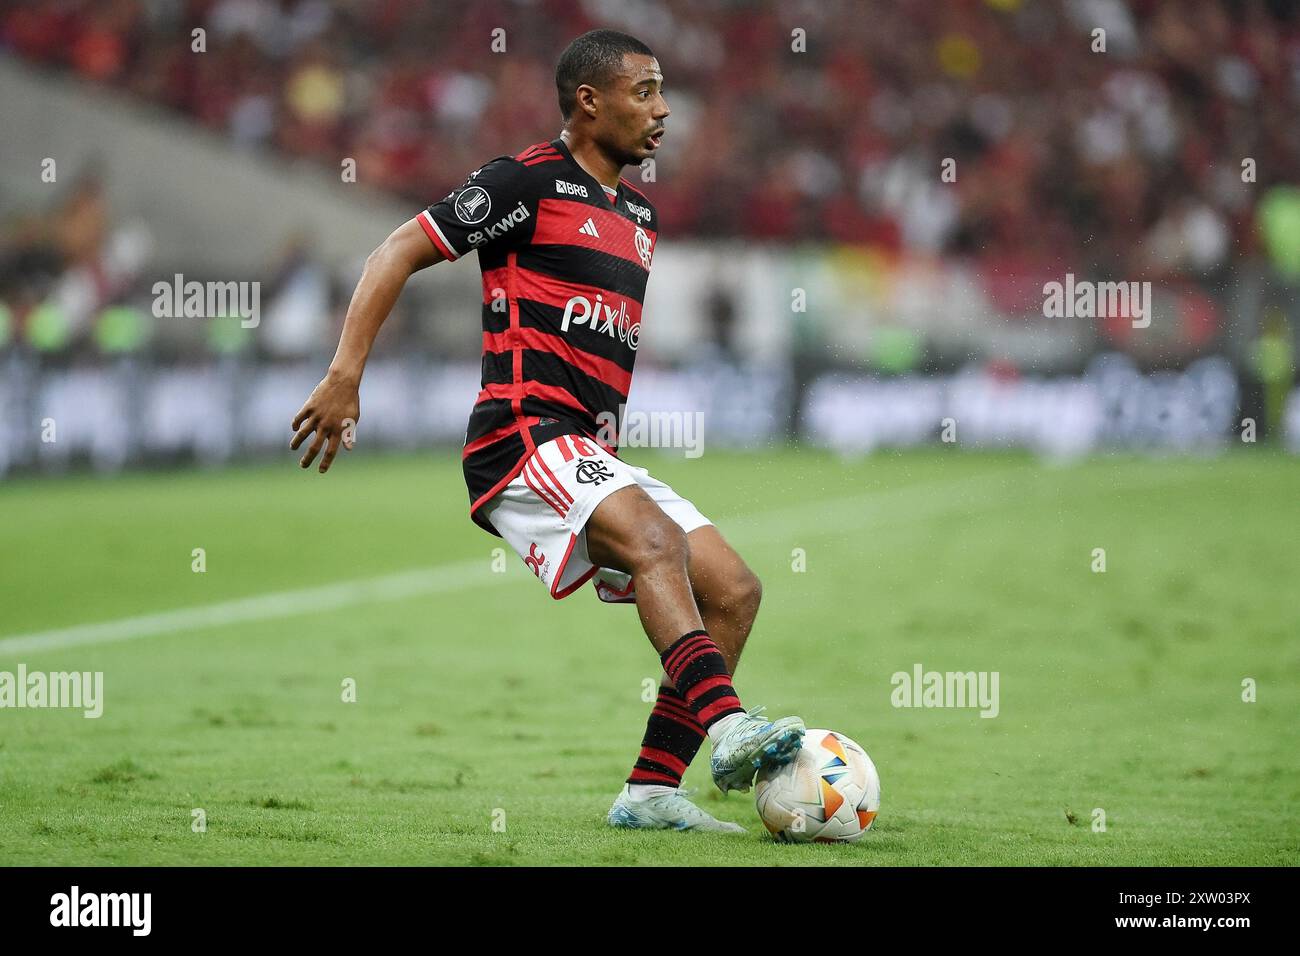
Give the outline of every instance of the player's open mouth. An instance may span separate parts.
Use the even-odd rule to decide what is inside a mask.
[[[660,145],[664,132],[662,129],[647,138],[647,143],[652,150],[657,149]]]

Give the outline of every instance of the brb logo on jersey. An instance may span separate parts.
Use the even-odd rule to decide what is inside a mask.
[[[594,304],[584,296],[574,296],[566,302],[562,320],[562,331],[567,333],[570,325],[582,326],[586,325],[599,334],[606,334],[623,342],[632,350],[638,349],[640,321],[629,323],[626,300],[621,300],[617,310],[603,302],[603,295],[598,294]]]
[[[579,195],[585,198],[589,197],[588,190],[584,185],[574,184],[557,178],[554,182],[557,193],[569,195]]]
[[[454,207],[457,218],[467,224],[472,225],[482,222],[490,212],[491,204],[490,195],[480,186],[471,186],[460,193],[455,202]]]

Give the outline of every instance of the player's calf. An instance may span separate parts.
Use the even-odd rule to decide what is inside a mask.
[[[787,764],[801,746],[805,725],[798,717],[789,717],[773,722],[760,718],[761,708],[747,713],[740,705],[722,654],[703,629],[686,634],[660,655],[665,672],[713,742],[711,770],[716,785],[724,792],[732,789],[747,790],[760,766]]]

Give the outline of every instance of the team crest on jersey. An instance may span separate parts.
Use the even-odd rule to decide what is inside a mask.
[[[635,228],[635,247],[645,269],[649,271],[651,266],[652,246],[652,241],[644,229],[639,224]]]
[[[490,195],[480,186],[471,186],[460,193],[455,202],[454,207],[458,219],[467,224],[473,225],[482,222],[490,212],[491,204]]]

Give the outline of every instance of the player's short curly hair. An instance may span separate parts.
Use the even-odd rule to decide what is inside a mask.
[[[557,64],[555,76],[560,110],[565,121],[569,120],[576,106],[576,93],[579,86],[585,84],[601,89],[605,89],[622,68],[624,54],[655,55],[647,45],[630,35],[609,29],[596,29],[583,34],[572,41],[562,53]]]

